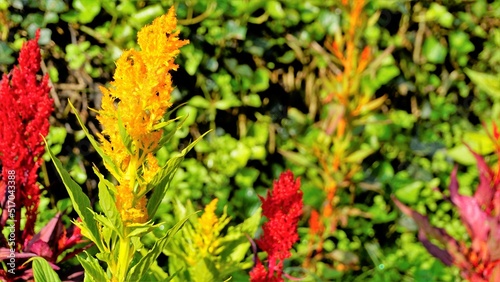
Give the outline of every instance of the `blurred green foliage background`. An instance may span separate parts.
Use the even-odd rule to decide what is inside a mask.
[[[464,142],[494,163],[493,148],[481,124],[497,120],[500,114],[500,1],[431,1],[371,0],[364,7],[366,22],[357,32],[359,51],[369,45],[373,61],[365,71],[362,84],[374,99],[387,95],[381,107],[365,115],[360,123],[354,125],[349,145],[358,151],[349,159],[361,167],[351,178],[349,185],[337,190],[335,212],[337,229],[323,239],[323,253],[310,268],[303,266],[311,238],[308,222],[311,211],[321,209],[326,196],[319,159],[308,150],[321,138],[319,122],[325,119],[330,106],[321,102],[330,77],[326,74],[340,68],[329,46],[349,27],[349,15],[340,0],[187,0],[183,1],[81,0],[0,0],[0,71],[6,73],[11,67],[23,42],[41,28],[42,68],[51,78],[55,110],[48,142],[72,175],[93,196],[98,181],[91,168],[92,163],[105,170],[69,110],[68,99],[78,108],[85,123],[94,133],[101,130],[90,108],[99,108],[101,94],[97,87],[111,81],[115,61],[124,49],[136,48],[136,32],[172,6],[176,6],[182,38],[190,40],[177,61],[181,68],[172,75],[177,88],[173,95],[176,116],[188,116],[183,127],[158,156],[160,163],[209,129],[214,130],[198,144],[176,174],[158,219],[174,224],[173,198],[185,204],[189,199],[198,210],[217,196],[219,212],[224,205],[236,225],[253,215],[260,205],[258,195],[262,195],[279,173],[288,168],[301,178],[306,208],[300,229],[301,241],[296,246],[293,258],[286,262],[286,272],[309,281],[457,281],[459,274],[457,269],[447,267],[427,253],[415,237],[416,225],[408,218],[400,215],[389,197],[394,194],[398,199],[430,217],[434,225],[442,227],[459,239],[467,240],[466,234],[450,204],[444,200],[439,190],[446,192],[451,170],[458,162],[461,193],[471,194],[478,181],[474,158],[466,149]],[[58,206],[67,206],[67,196],[51,164],[47,162],[43,172],[46,199],[43,205],[50,212],[40,215],[48,221]]]

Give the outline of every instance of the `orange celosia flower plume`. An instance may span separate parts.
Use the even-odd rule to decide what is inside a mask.
[[[138,43],[141,50],[126,50],[118,60],[114,80],[109,88],[101,87],[103,94],[102,105],[97,117],[103,127],[102,133],[99,137],[104,153],[110,157],[117,170],[112,169],[111,164],[104,162],[107,168],[119,182],[116,195],[117,207],[121,214],[122,220],[129,223],[142,223],[148,220],[146,208],[147,199],[144,195],[147,183],[154,177],[159,167],[153,154],[158,148],[162,133],[160,124],[167,110],[171,105],[170,96],[173,89],[170,70],[176,70],[178,66],[173,61],[180,52],[179,48],[189,43],[188,40],[180,40],[176,30],[177,20],[175,16],[175,9],[172,7],[167,14],[155,19],[152,24],[144,27],[138,32]]]

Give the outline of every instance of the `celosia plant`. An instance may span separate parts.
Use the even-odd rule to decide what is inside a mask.
[[[43,160],[41,157],[44,152],[43,140],[42,136],[47,136],[49,129],[49,118],[53,110],[53,102],[49,96],[48,75],[38,79],[37,74],[40,70],[41,57],[38,42],[40,31],[36,31],[35,38],[25,43],[21,49],[19,57],[19,66],[13,69],[9,75],[5,74],[0,82],[0,161],[2,168],[2,174],[0,180],[0,206],[2,210],[2,215],[0,219],[0,229],[8,232],[0,234],[0,260],[5,263],[0,272],[1,281],[29,280],[33,278],[33,271],[30,264],[26,263],[28,259],[39,256],[47,260],[53,269],[60,270],[59,264],[76,254],[78,250],[62,255],[81,241],[81,236],[78,228],[72,227],[67,231],[61,220],[61,214],[56,215],[53,219],[36,234],[34,229],[37,218],[40,199],[40,187],[37,183],[37,172]],[[22,229],[21,222],[22,218],[26,220]]]
[[[173,61],[179,53],[179,48],[189,42],[185,40],[179,40],[176,25],[175,11],[173,6],[167,14],[155,19],[152,24],[141,29],[138,34],[138,42],[141,50],[126,50],[118,60],[114,80],[109,88],[103,88],[102,107],[97,117],[103,127],[99,145],[78,118],[88,138],[103,159],[105,166],[118,182],[117,186],[106,179],[95,169],[99,179],[99,203],[103,214],[94,212],[87,197],[61,166],[60,161],[50,154],[67,189],[75,210],[82,220],[74,223],[82,229],[82,234],[94,242],[98,250],[96,258],[89,255],[85,258],[79,257],[79,261],[85,269],[85,278],[95,281],[140,281],[149,276],[149,268],[182,224],[181,222],[159,239],[149,251],[144,254],[138,251],[143,247],[140,238],[159,226],[153,224],[152,220],[172,178],[174,172],[186,153],[193,147],[194,142],[176,156],[172,158],[162,167],[158,165],[155,154],[169,139],[176,132],[175,120],[169,120],[167,110],[171,105],[170,96],[173,89],[170,72],[178,67]],[[105,271],[97,259],[108,265]]]
[[[171,243],[163,252],[169,256],[169,272],[177,274],[173,281],[191,281],[195,282],[214,281],[224,281],[232,277],[235,272],[252,267],[251,258],[244,258],[251,245],[246,236],[251,236],[257,231],[261,215],[260,209],[242,223],[235,226],[229,226],[231,218],[227,214],[226,209],[220,217],[217,217],[216,210],[218,199],[214,199],[205,208],[202,217],[191,217]],[[177,200],[175,211],[176,219],[180,220],[193,213],[194,209],[189,201],[185,207]]]
[[[180,53],[179,49],[189,41],[178,39],[178,32],[173,32],[176,27],[176,19],[172,8],[168,14],[155,20],[152,25],[144,27],[138,34],[138,42],[141,50],[126,50],[117,61],[117,68],[110,88],[100,88],[103,93],[102,105],[97,118],[103,126],[102,135],[99,136],[104,154],[110,157],[109,161],[105,159],[104,164],[118,181],[116,197],[116,205],[124,222],[128,224],[145,222],[150,218],[146,209],[147,200],[145,195],[152,187],[148,186],[160,169],[156,159],[153,154],[160,148],[160,141],[163,131],[159,130],[166,125],[163,119],[167,109],[171,106],[170,95],[173,89],[169,71],[178,69],[173,59]]]
[[[261,198],[263,215],[269,219],[263,226],[263,235],[260,239],[256,240],[257,244],[261,250],[267,253],[267,263],[265,266],[259,259],[250,273],[250,279],[252,282],[277,281],[283,281],[283,261],[291,256],[290,250],[295,242],[300,239],[297,232],[298,222],[302,214],[303,202],[300,187],[300,179],[294,180],[294,175],[289,171],[281,174],[279,179],[274,182],[273,189],[267,192],[267,198]]]
[[[394,197],[394,201],[403,213],[413,218],[419,227],[418,238],[432,255],[441,260],[444,264],[449,266],[454,265],[460,269],[462,277],[472,282],[495,281],[500,281],[500,253],[498,249],[500,242],[499,224],[500,220],[500,166],[496,172],[489,168],[483,158],[471,150],[476,159],[480,175],[479,184],[473,196],[466,196],[458,193],[459,185],[457,178],[457,167],[452,171],[449,189],[451,202],[457,207],[461,219],[467,230],[470,240],[470,244],[457,240],[451,236],[442,228],[433,227],[430,223],[428,218],[404,205]],[[431,240],[439,242],[440,246],[434,244]]]
[[[40,192],[40,187],[36,182],[38,177],[37,172],[43,160],[41,157],[44,152],[42,135],[47,136],[49,128],[49,118],[53,111],[52,100],[49,96],[48,76],[46,75],[39,81],[36,76],[40,68],[41,57],[38,45],[39,31],[37,31],[35,38],[24,44],[19,54],[19,67],[13,69],[9,75],[4,75],[0,83],[0,159],[2,166],[2,181],[0,185],[0,201],[2,205],[3,214],[0,226],[5,226],[6,215],[11,207],[15,209],[12,213],[17,221],[20,222],[22,205],[26,208],[26,215],[27,222],[21,234],[20,223],[15,226],[16,249],[20,250],[25,242],[29,240],[34,234],[34,225],[36,221]],[[1,240],[4,246],[7,239],[2,236]],[[18,205],[8,205],[9,201]]]

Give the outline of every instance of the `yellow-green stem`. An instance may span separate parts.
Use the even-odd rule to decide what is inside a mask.
[[[125,281],[127,273],[129,266],[130,258],[131,244],[130,239],[125,236],[122,238],[120,238],[119,245],[119,250],[117,268],[117,276],[119,282],[121,282]]]

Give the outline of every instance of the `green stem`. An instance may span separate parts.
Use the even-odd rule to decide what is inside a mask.
[[[120,238],[119,245],[119,250],[117,268],[117,277],[119,282],[125,281],[127,275],[128,267],[129,269],[130,255],[131,248],[130,245],[130,239],[125,236],[124,238]]]

